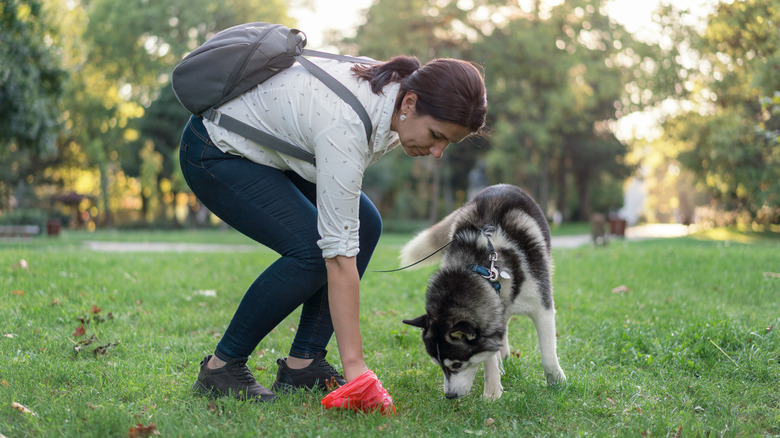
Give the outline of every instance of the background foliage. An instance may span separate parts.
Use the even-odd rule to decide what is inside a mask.
[[[777,0],[742,0],[717,4],[710,15],[694,20],[691,13],[666,4],[652,16],[656,38],[635,36],[609,15],[607,0],[505,2],[501,0],[375,0],[365,12],[365,20],[352,37],[334,33],[329,41],[342,51],[386,59],[397,54],[416,55],[424,62],[437,57],[463,58],[479,64],[485,73],[490,108],[488,133],[450,149],[443,160],[410,160],[397,152],[370,168],[364,186],[388,220],[433,220],[460,204],[482,183],[509,182],[527,188],[551,215],[557,210],[565,220],[586,220],[592,212],[614,212],[623,205],[623,192],[628,176],[640,180],[647,191],[647,218],[670,221],[693,217],[697,206],[708,205],[714,210],[736,211],[750,223],[777,223],[780,191],[780,149],[778,145],[778,10]],[[206,0],[129,0],[8,0],[0,3],[0,112],[0,215],[25,206],[72,215],[72,226],[123,225],[185,226],[209,220],[180,177],[176,160],[179,132],[188,116],[170,92],[169,73],[177,61],[218,30],[244,21],[270,21],[294,25],[284,1],[239,0],[223,3]],[[617,121],[640,111],[660,118],[662,134],[638,139],[617,135]],[[51,203],[50,196],[70,192],[86,195],[73,204]]]

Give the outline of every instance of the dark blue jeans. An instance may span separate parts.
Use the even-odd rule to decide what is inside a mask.
[[[208,209],[232,227],[256,241],[279,253],[281,257],[263,271],[246,292],[214,354],[222,360],[248,357],[264,337],[294,310],[303,305],[296,336],[289,352],[290,356],[308,359],[325,349],[333,333],[328,303],[326,267],[317,241],[320,237],[317,230],[316,187],[293,172],[283,171],[255,163],[239,156],[221,152],[211,141],[201,119],[192,117],[182,133],[180,162],[184,177],[193,192]],[[360,251],[357,257],[357,268],[362,277],[381,234],[382,222],[377,209],[365,194],[361,194],[359,214],[360,222]]]

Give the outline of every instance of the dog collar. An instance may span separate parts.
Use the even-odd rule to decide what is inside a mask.
[[[471,270],[479,274],[490,282],[491,286],[496,290],[496,293],[500,293],[501,285],[497,280],[498,276],[498,270],[493,264],[493,260],[490,264],[494,266],[492,270],[480,265],[474,264],[470,266]]]

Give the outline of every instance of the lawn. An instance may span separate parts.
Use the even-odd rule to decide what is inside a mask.
[[[459,400],[445,400],[441,388],[441,373],[426,356],[418,331],[400,322],[423,312],[425,283],[433,267],[395,273],[367,273],[363,279],[361,319],[367,361],[394,398],[397,411],[393,416],[325,410],[318,404],[323,393],[297,394],[267,405],[199,398],[190,391],[201,358],[212,351],[247,286],[275,257],[259,246],[256,251],[127,253],[86,250],[83,241],[98,240],[248,244],[247,239],[228,231],[168,233],[65,233],[57,238],[0,240],[0,419],[0,434],[10,438],[33,436],[99,437],[120,436],[249,436],[661,436],[780,436],[780,239],[765,236],[749,239],[729,239],[728,234],[635,242],[612,241],[607,247],[554,250],[559,359],[569,381],[549,388],[542,375],[535,335],[530,320],[518,319],[509,326],[512,355],[505,365],[504,396],[494,403],[481,400],[481,373],[472,394]],[[248,363],[260,383],[269,386],[275,378],[277,358],[286,355],[297,319],[294,314],[261,344]],[[410,235],[386,235],[369,269],[380,270],[397,267],[397,251]],[[338,349],[332,340],[328,357],[338,367]]]

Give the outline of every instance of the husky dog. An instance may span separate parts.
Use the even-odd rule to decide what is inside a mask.
[[[489,187],[477,194],[475,198],[408,242],[401,251],[402,264],[407,264],[424,257],[451,241],[440,255],[441,267],[430,279],[426,295],[426,313],[405,323],[422,329],[422,338],[428,353],[444,372],[444,391],[447,398],[457,398],[469,393],[479,364],[484,363],[485,374],[484,397],[491,400],[499,399],[503,391],[500,379],[502,361],[510,354],[506,326],[513,315],[526,315],[533,321],[538,335],[542,365],[548,384],[565,381],[565,375],[559,364],[556,352],[555,312],[553,303],[551,245],[549,228],[541,209],[532,198],[516,186],[502,184]]]

